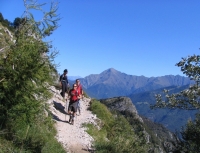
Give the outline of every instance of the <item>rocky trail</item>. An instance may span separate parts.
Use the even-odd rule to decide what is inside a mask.
[[[74,125],[72,125],[68,122],[69,120],[69,116],[66,112],[66,102],[62,102],[62,98],[60,95],[60,91],[55,89],[54,87],[51,87],[51,90],[54,95],[48,102],[50,105],[50,109],[53,115],[53,118],[56,122],[55,127],[56,125],[57,133],[56,138],[63,146],[66,150],[66,152],[73,153],[85,153],[92,152],[91,145],[92,147],[93,138],[86,132],[86,128],[82,126],[84,122],[85,123],[90,123],[95,124],[96,116],[97,115],[92,114],[92,112],[88,110],[88,108],[90,104],[90,98],[86,98],[84,97],[81,101],[81,115],[78,114],[75,118]]]

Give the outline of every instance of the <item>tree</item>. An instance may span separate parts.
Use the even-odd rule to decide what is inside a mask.
[[[1,12],[0,13],[0,22],[4,21],[4,18]]]
[[[58,22],[59,18],[56,13],[58,7],[56,2],[51,2],[51,7],[49,12],[45,12],[41,9],[44,4],[37,4],[36,1],[30,0],[24,0],[24,4],[26,8],[25,13],[23,17],[24,22],[17,22],[19,28],[16,29],[15,33],[13,33],[13,38],[9,37],[9,39],[3,40],[4,38],[0,38],[5,42],[0,51],[0,120],[0,130],[9,130],[9,137],[13,137],[16,130],[19,127],[23,128],[31,126],[40,114],[44,113],[44,102],[50,97],[50,93],[48,89],[49,85],[48,84],[52,82],[52,73],[54,73],[56,66],[53,62],[55,57],[58,52],[50,48],[51,44],[43,41],[43,38],[50,35],[58,26]],[[42,11],[44,14],[43,18],[39,21],[35,21],[33,15],[30,11],[32,9]]]
[[[3,26],[8,28],[9,30],[13,32],[14,30],[14,29],[11,22],[6,19],[5,20],[1,12],[0,13],[0,22]]]
[[[200,108],[200,88],[199,84],[200,80],[200,56],[198,55],[194,55],[192,56],[188,56],[187,58],[183,58],[180,62],[175,65],[179,67],[180,67],[182,72],[192,80],[194,80],[194,84],[189,87],[188,89],[184,90],[179,93],[171,94],[171,96],[168,92],[168,90],[164,90],[165,95],[164,99],[160,94],[155,95],[156,99],[156,104],[150,107],[153,108],[168,108],[172,109],[176,108],[190,110],[199,110]],[[196,152],[200,152],[200,148],[199,144],[200,144],[199,138],[200,134],[200,116],[198,113],[195,120],[193,121],[188,121],[187,125],[186,126],[181,132],[182,136],[181,145],[183,147],[179,148],[185,152],[192,152],[190,153]]]
[[[197,114],[195,120],[193,121],[188,121],[187,125],[186,126],[182,131],[181,133],[184,141],[182,142],[183,150],[184,150],[191,153],[198,152],[200,152],[200,138],[199,140],[200,136],[200,114]]]
[[[18,28],[21,24],[23,24],[25,20],[25,18],[23,19],[18,17],[16,18],[15,19],[13,23],[14,28]]]
[[[156,95],[156,104],[152,107],[155,108],[167,108],[165,107],[172,108],[177,108],[191,110],[196,110],[200,108],[200,89],[199,85],[200,77],[200,56],[198,55],[192,55],[194,56],[189,56],[186,58],[182,58],[182,59],[178,64],[177,62],[176,66],[181,67],[181,71],[192,80],[194,80],[194,85],[191,85],[188,90],[184,90],[179,93],[174,94],[170,95],[168,94],[168,90],[164,90],[165,96],[165,100],[163,100],[161,95],[160,94]]]
[[[1,26],[5,24],[0,23],[0,33],[1,31],[0,40],[0,133],[1,131],[0,140],[1,152],[46,152],[51,153],[58,152],[60,153],[65,152],[60,145],[55,139],[56,131],[53,127],[53,122],[50,116],[47,116],[48,112],[48,107],[46,102],[51,96],[49,88],[52,82],[54,74],[56,71],[56,66],[54,63],[54,58],[58,52],[51,47],[51,43],[45,42],[44,38],[50,35],[58,26],[58,22],[59,18],[56,13],[58,3],[52,2],[51,5],[50,11],[46,12],[42,9],[45,4],[37,4],[37,0],[24,0],[24,4],[26,9],[24,15],[20,18],[20,22],[16,22],[17,26],[12,33],[8,27]],[[36,10],[41,11],[44,16],[38,21],[34,20],[34,16],[30,13],[32,9],[35,9],[34,14]]]

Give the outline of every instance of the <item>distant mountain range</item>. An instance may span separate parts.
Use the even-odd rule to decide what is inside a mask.
[[[81,76],[68,76],[68,80],[74,81],[74,80],[82,78]]]
[[[107,70],[106,70],[99,74],[93,74],[81,79],[81,82],[86,91],[91,97],[99,99],[105,98],[109,98],[119,96],[125,96],[137,93],[143,93],[141,92],[151,91],[162,88],[172,86],[181,86],[191,84],[192,82],[189,78],[178,75],[174,76],[175,75],[169,75],[158,77],[149,77],[142,76],[128,75],[124,73],[122,73],[112,68],[111,68]]]
[[[106,70],[99,74],[92,74],[84,78],[80,79],[85,91],[90,97],[98,99],[110,98],[114,97],[125,96],[130,97],[136,108],[139,114],[148,118],[155,122],[163,124],[166,127],[173,131],[180,130],[181,126],[185,125],[185,124],[189,118],[193,119],[196,112],[195,111],[177,110],[179,109],[174,110],[162,109],[150,110],[149,105],[155,103],[155,99],[154,95],[160,93],[162,94],[163,89],[168,88],[172,94],[188,88],[189,85],[195,83],[186,77],[178,75],[174,76],[175,75],[168,75],[157,77],[150,77],[130,75],[120,72],[112,68],[111,69]]]
[[[144,92],[140,93],[132,94],[128,96],[130,98],[137,109],[139,114],[146,117],[152,121],[158,123],[160,123],[172,131],[175,132],[175,130],[180,130],[182,126],[183,126],[186,124],[188,119],[194,119],[195,115],[197,111],[192,111],[176,109],[150,109],[150,105],[153,104],[151,105],[155,104],[155,94],[159,94],[163,95],[163,92],[161,92],[165,89],[169,90],[169,92],[170,94],[175,93],[177,93],[189,87],[189,85],[186,85],[182,86],[172,86],[159,89],[152,91]]]

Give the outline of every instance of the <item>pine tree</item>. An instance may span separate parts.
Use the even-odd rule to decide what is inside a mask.
[[[49,12],[45,12],[41,9],[44,4],[41,5],[32,0],[24,0],[24,4],[26,8],[25,12],[22,19],[23,22],[20,22],[13,35],[13,39],[10,38],[2,41],[6,42],[1,46],[0,57],[0,65],[0,124],[1,122],[0,129],[12,129],[17,126],[26,125],[31,125],[38,115],[44,108],[44,101],[48,99],[51,96],[48,90],[49,85],[48,84],[52,82],[52,75],[56,70],[56,65],[53,64],[53,60],[58,52],[50,48],[51,44],[43,41],[43,39],[51,34],[58,26],[58,22],[59,18],[56,14],[57,8],[58,8],[57,3],[51,3],[51,7]],[[30,13],[31,9],[42,11],[44,13],[44,17],[39,21],[35,21],[33,14]]]

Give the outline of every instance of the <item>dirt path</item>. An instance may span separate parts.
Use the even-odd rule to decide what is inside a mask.
[[[62,143],[62,144],[66,150],[66,152],[73,153],[88,153],[91,147],[91,146],[93,139],[90,135],[85,132],[86,128],[82,127],[83,122],[84,123],[91,123],[95,124],[96,117],[95,115],[90,112],[92,111],[87,110],[91,99],[87,98],[83,98],[81,101],[81,115],[76,116],[75,118],[74,125],[72,125],[68,123],[69,117],[65,112],[66,103],[62,102],[62,98],[59,94],[59,90],[58,92],[53,86],[51,90],[54,94],[53,98],[48,101],[50,105],[50,109],[53,115],[53,117],[56,122],[57,135],[56,137],[58,141]]]

